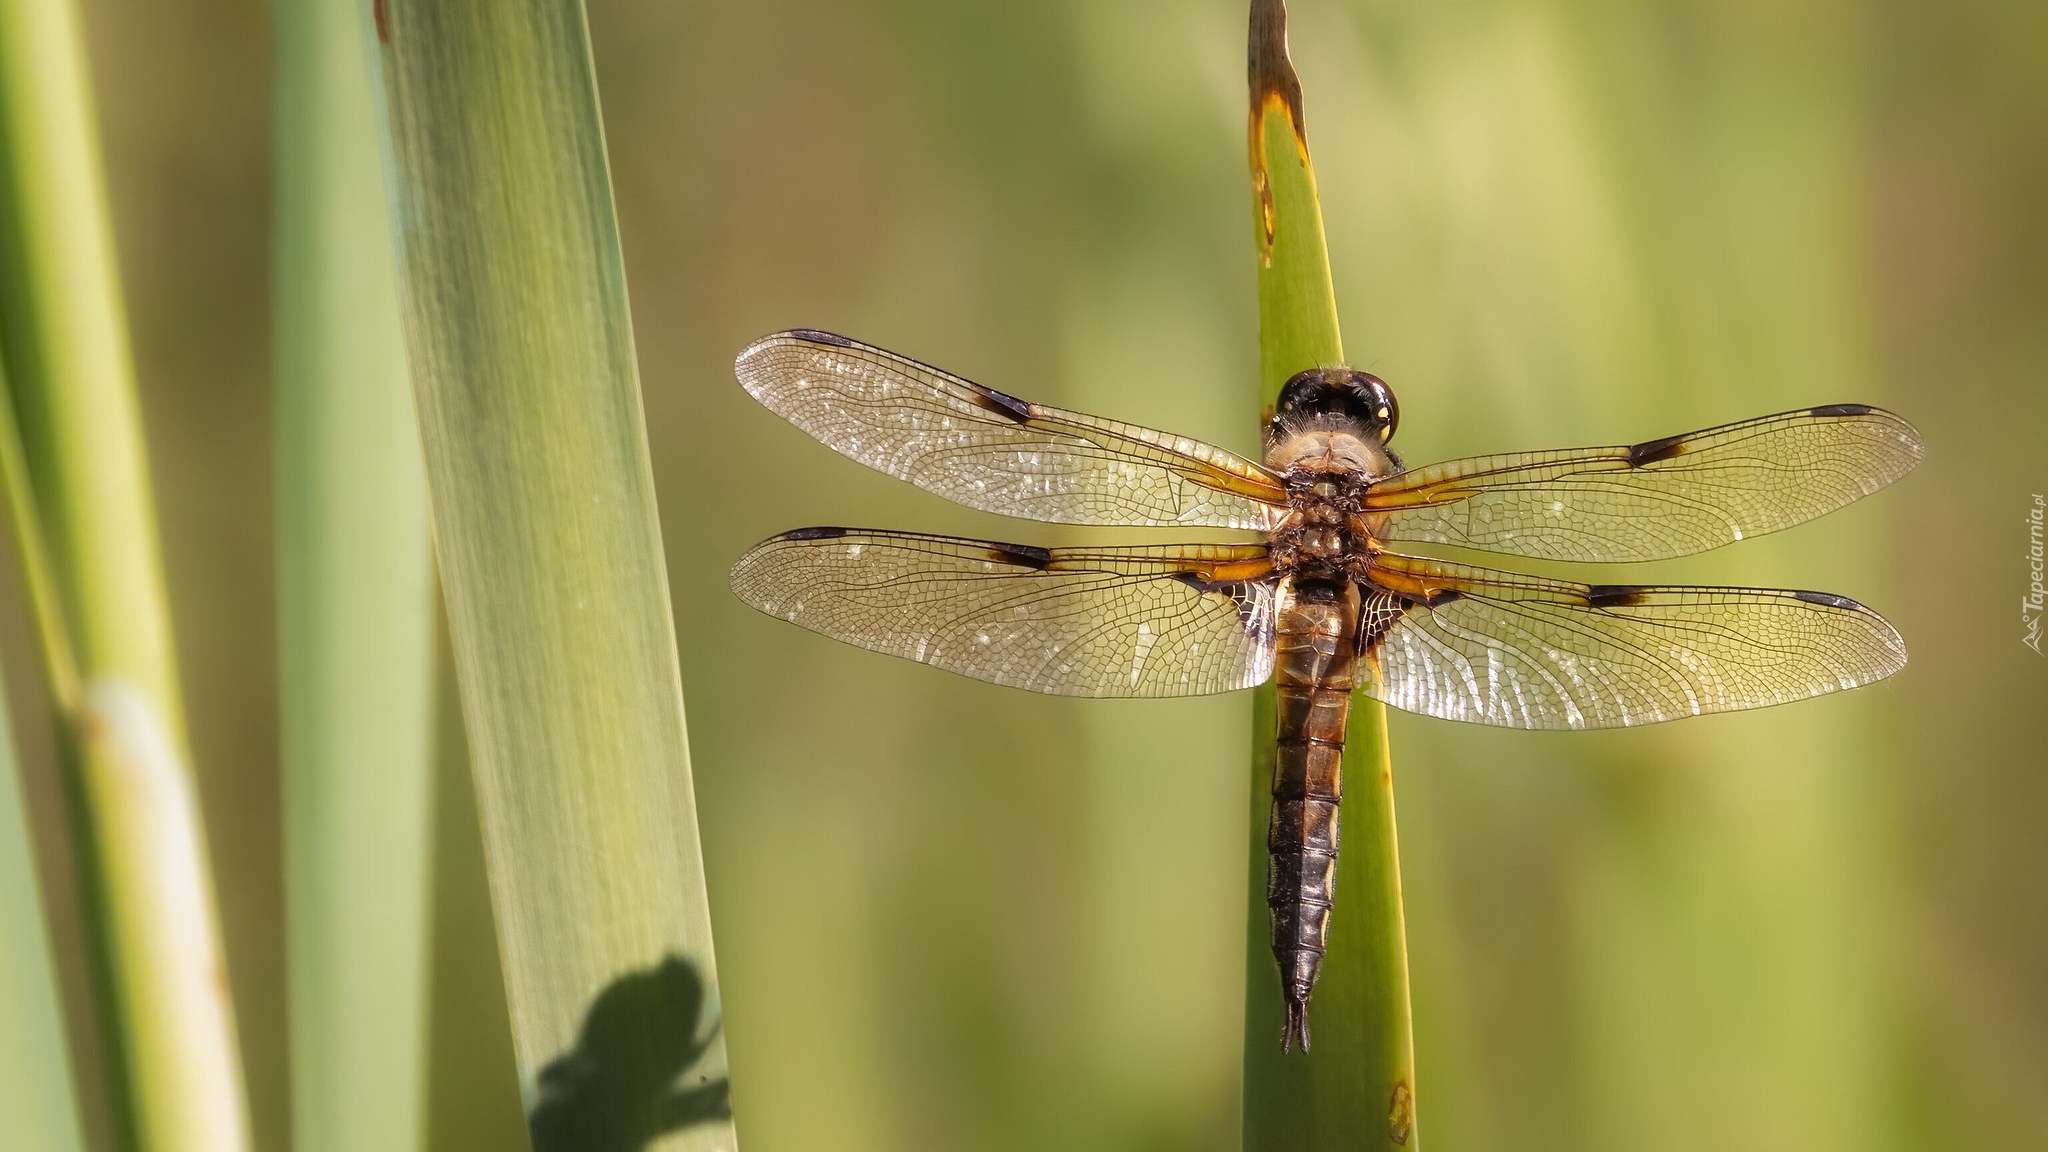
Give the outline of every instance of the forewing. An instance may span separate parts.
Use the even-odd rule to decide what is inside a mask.
[[[734,593],[754,607],[827,636],[988,682],[1059,695],[1098,697],[1162,697],[1199,695],[1255,686],[1271,676],[1275,605],[1266,550],[1261,544],[1052,549],[907,533],[819,527],[770,538],[741,558],[731,574]]]
[[[1277,478],[1255,463],[1198,441],[1023,401],[901,356],[829,333],[798,329],[765,337],[741,352],[735,372],[746,390],[764,405],[841,454],[968,507],[1047,522],[1130,526],[1172,525],[1266,529],[1287,497]]]
[[[1912,470],[1923,448],[1915,428],[1893,413],[1862,405],[1835,405],[1789,412],[1634,445],[1466,458],[1414,469],[1372,486],[1366,498],[1367,509],[1390,512],[1381,538],[1391,542],[1433,542],[1510,555],[1574,562],[1648,561],[1692,554],[1804,522],[1876,491]]]
[[[1371,582],[1409,605],[1383,633],[1372,655],[1378,673],[1367,693],[1395,707],[1448,719],[1530,729],[1573,729],[1627,726],[1784,703],[1869,684],[1899,671],[1907,661],[1903,640],[1884,618],[1848,598],[1814,592],[1749,588],[1592,586],[1388,554],[1377,556]]]

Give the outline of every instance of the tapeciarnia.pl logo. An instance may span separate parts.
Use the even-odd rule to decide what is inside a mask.
[[[2039,655],[2044,654],[2041,646],[2044,608],[2048,608],[2048,590],[2044,590],[2044,510],[2044,495],[2034,493],[2027,517],[2030,541],[2028,555],[2030,582],[2028,593],[2023,599],[2022,617],[2023,631],[2022,642]]]

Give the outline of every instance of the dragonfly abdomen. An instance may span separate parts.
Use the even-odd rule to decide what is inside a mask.
[[[1268,898],[1274,955],[1279,965],[1287,1016],[1282,1038],[1284,1052],[1298,1038],[1305,1052],[1310,1042],[1305,1011],[1326,949],[1338,850],[1342,752],[1353,684],[1358,605],[1351,585],[1319,580],[1295,580],[1288,591],[1276,623],[1275,673],[1278,725],[1270,825]]]

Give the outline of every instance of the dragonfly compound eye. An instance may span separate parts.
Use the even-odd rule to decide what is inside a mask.
[[[1276,412],[1280,414],[1311,413],[1328,410],[1331,406],[1332,390],[1325,380],[1323,369],[1310,369],[1297,374],[1288,380],[1281,390],[1276,403]]]
[[[1370,373],[1346,368],[1346,391],[1351,411],[1360,418],[1383,444],[1390,441],[1398,425],[1399,419],[1398,404],[1390,387],[1380,378]]]
[[[1391,389],[1383,380],[1369,373],[1345,367],[1309,369],[1294,376],[1284,385],[1276,404],[1276,413],[1280,415],[1297,414],[1341,416],[1356,422],[1381,443],[1389,442],[1398,423],[1398,407]]]

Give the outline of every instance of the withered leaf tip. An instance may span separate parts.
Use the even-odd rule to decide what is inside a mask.
[[[1251,116],[1255,133],[1266,102],[1275,96],[1285,103],[1298,141],[1305,142],[1306,134],[1301,85],[1287,52],[1287,14],[1284,0],[1252,0],[1250,14],[1248,72]]]

